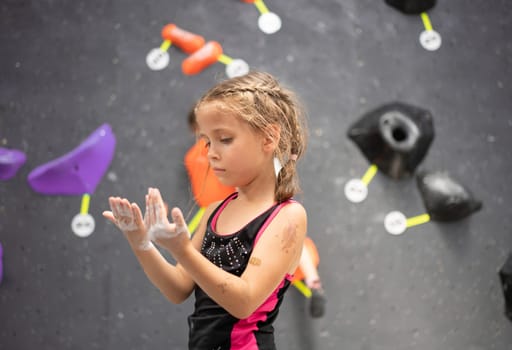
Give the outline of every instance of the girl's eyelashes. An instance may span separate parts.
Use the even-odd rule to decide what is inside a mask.
[[[230,136],[229,137],[227,136],[223,137],[219,136],[220,137],[214,137],[213,141],[216,142],[223,144],[231,144],[234,138]],[[204,141],[206,149],[207,147],[208,149],[211,145],[211,139],[203,135],[201,135],[200,138]]]

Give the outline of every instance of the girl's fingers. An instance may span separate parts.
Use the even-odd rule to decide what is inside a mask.
[[[188,228],[182,213],[180,209],[176,207],[174,209],[173,207],[171,214],[172,214],[173,222],[175,223],[176,227],[176,234],[185,233],[189,234],[188,233]]]
[[[138,227],[144,227],[144,224],[141,211],[140,210],[140,209],[136,203],[132,203],[131,206],[131,210],[134,218],[135,224]]]
[[[114,211],[115,205],[116,202],[114,197],[109,197],[109,205],[112,211]]]
[[[167,217],[167,212],[166,205],[163,201],[160,191],[156,188],[155,187],[154,192],[156,206],[156,210],[157,220],[162,221]]]
[[[110,211],[105,211],[102,213],[103,217],[104,217],[110,221],[111,222],[115,224],[116,224],[116,220],[112,212]]]
[[[126,215],[127,214],[130,212],[131,212],[131,207],[130,203],[127,199],[123,198],[120,202],[121,207],[122,211],[122,213]]]
[[[104,217],[115,224],[120,229],[123,231],[132,231],[145,226],[142,223],[142,215],[138,206],[134,203],[132,203],[136,206],[132,209],[132,204],[125,198],[115,197],[109,197],[109,204],[111,208],[111,211],[104,211],[103,214]]]
[[[121,216],[122,214],[122,208],[121,204],[119,200],[114,200],[112,208],[112,211],[115,217],[117,218]]]
[[[149,202],[148,206],[149,218],[150,225],[152,225],[156,224],[156,216],[154,203],[155,199],[154,198],[153,190],[154,189],[150,188],[148,198],[149,196]]]
[[[162,215],[164,211],[162,207],[162,203],[161,202],[157,202],[155,206],[156,208],[156,215],[158,222],[164,221],[163,220]]]
[[[161,194],[159,190],[160,189],[154,188],[153,191],[154,189],[154,194],[156,201],[161,202],[162,200]]]

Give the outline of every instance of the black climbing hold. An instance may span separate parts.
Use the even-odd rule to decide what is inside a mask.
[[[388,5],[393,7],[406,14],[419,14],[423,12],[427,11],[435,6],[437,0],[384,0]]]
[[[421,193],[425,207],[432,220],[437,221],[455,221],[464,218],[481,209],[482,205],[481,201],[475,199],[470,191],[452,178],[445,172],[423,172],[417,175],[417,184]]]
[[[393,102],[377,108],[365,114],[348,129],[348,137],[353,140],[370,163],[377,165],[380,171],[394,179],[398,179],[410,176],[414,173],[415,169],[425,156],[434,137],[433,121],[431,113],[427,110],[400,102]]]
[[[512,322],[512,253],[510,253],[506,261],[499,271],[499,275],[501,282],[504,296],[505,300],[505,314],[508,319]]]

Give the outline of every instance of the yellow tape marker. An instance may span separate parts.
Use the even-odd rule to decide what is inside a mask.
[[[269,12],[269,11],[264,2],[262,1],[264,0],[256,0],[254,3],[254,4],[258,10],[259,10],[260,14],[264,14]]]
[[[191,235],[194,233],[198,226],[205,211],[205,208],[199,208],[199,209],[190,222],[187,226]]]
[[[80,214],[87,214],[89,209],[90,199],[90,195],[88,194],[83,194],[81,202],[81,205]]]
[[[167,51],[172,44],[173,43],[169,40],[164,40],[166,41],[163,41],[160,47],[161,50],[163,51]]]
[[[233,60],[234,59],[226,55],[222,54],[221,54],[218,59],[218,61],[227,65],[231,63]]]
[[[423,215],[414,216],[416,217],[407,218],[406,223],[406,227],[410,227],[426,223],[430,221],[430,217],[429,214],[421,214]]]
[[[306,298],[311,298],[312,294],[311,290],[308,288],[304,282],[297,280],[292,283]]]
[[[368,169],[364,175],[361,180],[367,187],[377,172],[378,170],[377,166],[374,164],[372,164]]]
[[[426,31],[430,31],[434,29],[433,28],[429,18],[426,12],[422,12],[424,13],[421,13],[421,17]]]

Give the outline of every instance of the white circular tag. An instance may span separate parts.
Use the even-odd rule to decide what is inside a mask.
[[[244,60],[240,59],[235,59],[230,62],[230,63],[226,65],[226,75],[230,78],[246,75],[249,71],[249,66]]]
[[[366,185],[359,179],[350,179],[346,184],[344,188],[345,195],[349,201],[354,202],[352,203],[357,203],[361,202],[366,199],[368,193],[368,189]]]
[[[393,235],[400,235],[406,231],[407,225],[406,221],[407,221],[406,217],[401,212],[397,211],[392,211],[385,216],[384,225],[387,232]]]
[[[263,32],[267,34],[271,34],[275,33],[280,30],[281,26],[281,21],[280,17],[276,14],[271,12],[269,12],[262,14],[258,19],[258,23],[259,29]]]
[[[86,237],[90,235],[94,231],[95,227],[95,221],[93,217],[89,214],[76,214],[72,220],[71,225],[72,230],[77,236],[82,237]]]
[[[148,66],[151,70],[161,70],[167,67],[169,63],[170,58],[168,52],[163,50],[159,48],[154,48],[147,54],[146,58],[146,62]]]
[[[434,51],[440,48],[442,41],[442,39],[439,33],[434,30],[424,30],[420,35],[419,40],[422,47],[429,51]]]

